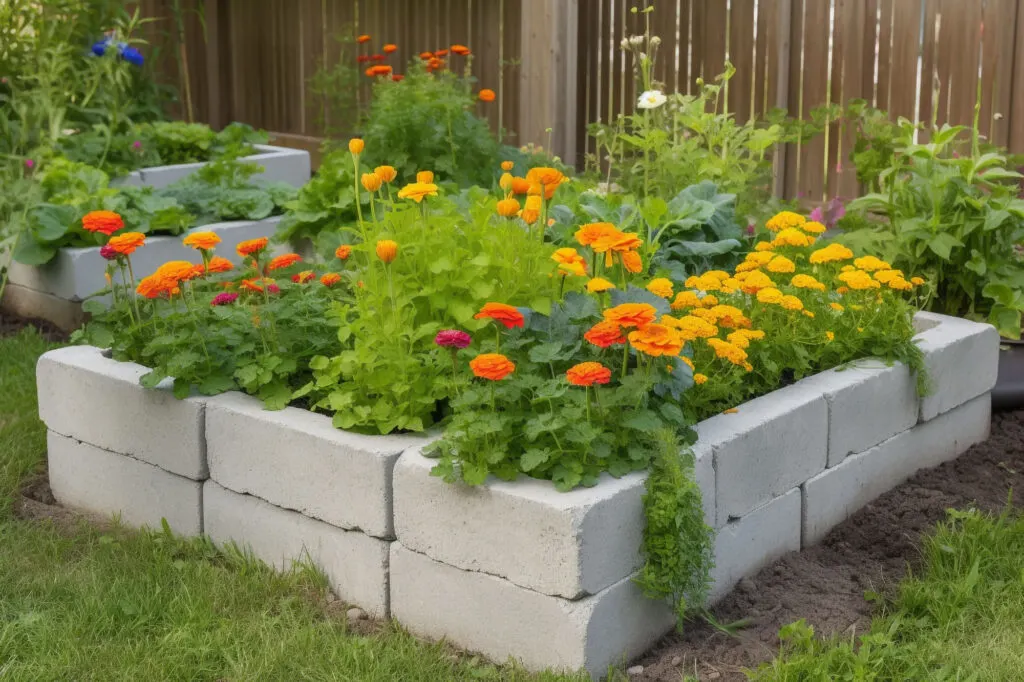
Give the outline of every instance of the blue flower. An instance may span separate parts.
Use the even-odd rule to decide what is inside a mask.
[[[105,38],[94,43],[91,48],[92,53],[100,57],[104,56],[106,52],[107,47],[110,43],[110,38],[106,36]]]
[[[142,66],[144,63],[144,57],[135,47],[122,44],[119,46],[120,50],[120,54],[121,58],[136,66]]]

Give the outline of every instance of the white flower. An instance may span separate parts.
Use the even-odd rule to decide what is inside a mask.
[[[659,90],[652,90],[644,92],[640,95],[637,106],[641,109],[652,109],[657,108],[665,104],[668,98]]]

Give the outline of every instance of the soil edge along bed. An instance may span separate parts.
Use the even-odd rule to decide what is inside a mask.
[[[689,623],[684,634],[668,636],[634,664],[643,666],[643,673],[630,678],[634,680],[678,681],[681,675],[695,675],[702,680],[747,680],[742,669],[755,667],[777,655],[779,645],[779,628],[802,618],[821,636],[860,634],[868,630],[874,606],[863,598],[866,591],[883,591],[906,575],[907,567],[917,565],[919,540],[944,518],[947,509],[972,507],[995,512],[1005,507],[1010,491],[1024,488],[1024,410],[993,415],[991,437],[957,459],[932,469],[920,471],[908,481],[878,498],[835,529],[819,544],[799,552],[786,555],[751,578],[745,579],[710,612],[717,624],[744,623],[745,627],[730,635],[701,620]]]

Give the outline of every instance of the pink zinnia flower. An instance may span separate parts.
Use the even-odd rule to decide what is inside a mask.
[[[471,339],[469,334],[460,330],[441,330],[435,337],[435,344],[442,347],[463,349],[470,345]]]
[[[211,302],[211,305],[218,306],[227,305],[232,303],[239,298],[239,293],[229,292],[224,292],[216,295]]]
[[[142,145],[141,141],[137,140],[133,142],[133,148],[137,150],[141,149]]]
[[[267,291],[272,294],[280,293],[280,289],[279,286],[273,283],[269,283],[267,287]]]
[[[109,261],[116,260],[119,254],[109,245],[103,245],[100,249],[100,255],[105,259]]]
[[[26,168],[30,170],[34,168],[34,161],[31,159],[25,159],[24,164]]]

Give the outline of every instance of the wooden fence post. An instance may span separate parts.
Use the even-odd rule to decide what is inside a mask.
[[[519,139],[520,144],[532,143],[548,147],[550,130],[550,150],[568,164],[576,160],[577,129],[577,80],[579,0],[522,0]]]

